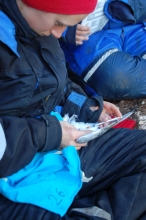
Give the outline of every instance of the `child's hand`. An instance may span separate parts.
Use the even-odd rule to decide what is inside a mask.
[[[88,35],[91,34],[90,27],[79,24],[77,25],[76,38],[76,44],[79,45],[83,44],[83,41],[86,41],[90,38],[84,35]]]

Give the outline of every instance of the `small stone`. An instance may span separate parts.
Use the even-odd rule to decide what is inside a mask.
[[[141,116],[140,115],[139,120],[143,121],[143,116]]]
[[[140,104],[144,105],[145,103],[145,101],[141,101],[143,102]]]
[[[146,121],[146,116],[140,116],[139,119],[145,121]]]
[[[144,123],[144,121],[139,121],[139,125],[143,125]]]
[[[135,113],[138,117],[139,116],[141,112],[139,111]]]
[[[146,126],[143,125],[141,126],[140,127],[141,130],[146,130]]]

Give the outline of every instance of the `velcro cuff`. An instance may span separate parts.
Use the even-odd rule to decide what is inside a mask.
[[[73,115],[79,115],[80,113],[80,111],[83,105],[87,98],[86,97],[75,92],[71,92],[71,94],[69,95],[67,100],[65,104],[62,112],[62,116],[66,115],[64,114],[69,114],[69,118],[70,117]]]

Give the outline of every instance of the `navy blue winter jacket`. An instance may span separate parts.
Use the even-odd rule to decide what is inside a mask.
[[[0,152],[0,178],[6,176],[10,175],[27,165],[33,158],[37,151],[50,151],[58,148],[61,142],[62,136],[62,132],[60,124],[56,117],[48,115],[56,106],[63,106],[62,115],[66,113],[79,115],[79,120],[89,121],[93,122],[97,121],[102,110],[102,98],[98,96],[88,99],[83,90],[77,85],[68,80],[64,56],[57,39],[52,36],[46,37],[40,37],[32,31],[22,16],[16,4],[15,0],[0,0],[0,84],[0,123],[2,126],[6,140],[6,148],[4,152]],[[89,108],[90,104],[100,106],[99,110],[93,113]],[[47,120],[44,114],[44,110],[47,116]],[[86,108],[84,112],[82,106]]]

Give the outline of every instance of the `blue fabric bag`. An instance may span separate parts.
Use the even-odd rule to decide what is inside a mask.
[[[0,179],[0,192],[2,195],[15,202],[26,203],[32,204],[43,208],[61,215],[62,216],[66,213],[74,198],[82,186],[80,166],[80,161],[76,150],[74,146],[69,146],[62,151],[62,155],[56,154],[55,152],[45,153],[37,153],[32,162],[23,169],[12,175],[6,178]]]
[[[6,178],[0,179],[0,193],[7,198],[15,202],[26,203],[32,204],[38,206],[55,213],[60,214],[61,218],[66,213],[72,202],[75,196],[78,192],[82,186],[80,164],[80,160],[78,156],[77,152],[74,146],[69,146],[62,150],[62,155],[55,153],[58,151],[46,152],[41,152],[37,153],[31,163],[16,173]],[[57,113],[52,111],[49,115],[55,115],[60,121],[64,119]]]
[[[32,204],[43,208],[55,213],[60,214],[61,217],[66,213],[74,198],[80,189],[82,185],[81,176],[80,165],[80,161],[76,150],[74,146],[70,146],[62,150],[62,155],[56,154],[56,152],[49,152],[37,153],[32,162],[23,169],[12,175],[6,178],[0,179],[0,192],[2,195],[15,202],[26,203]]]

